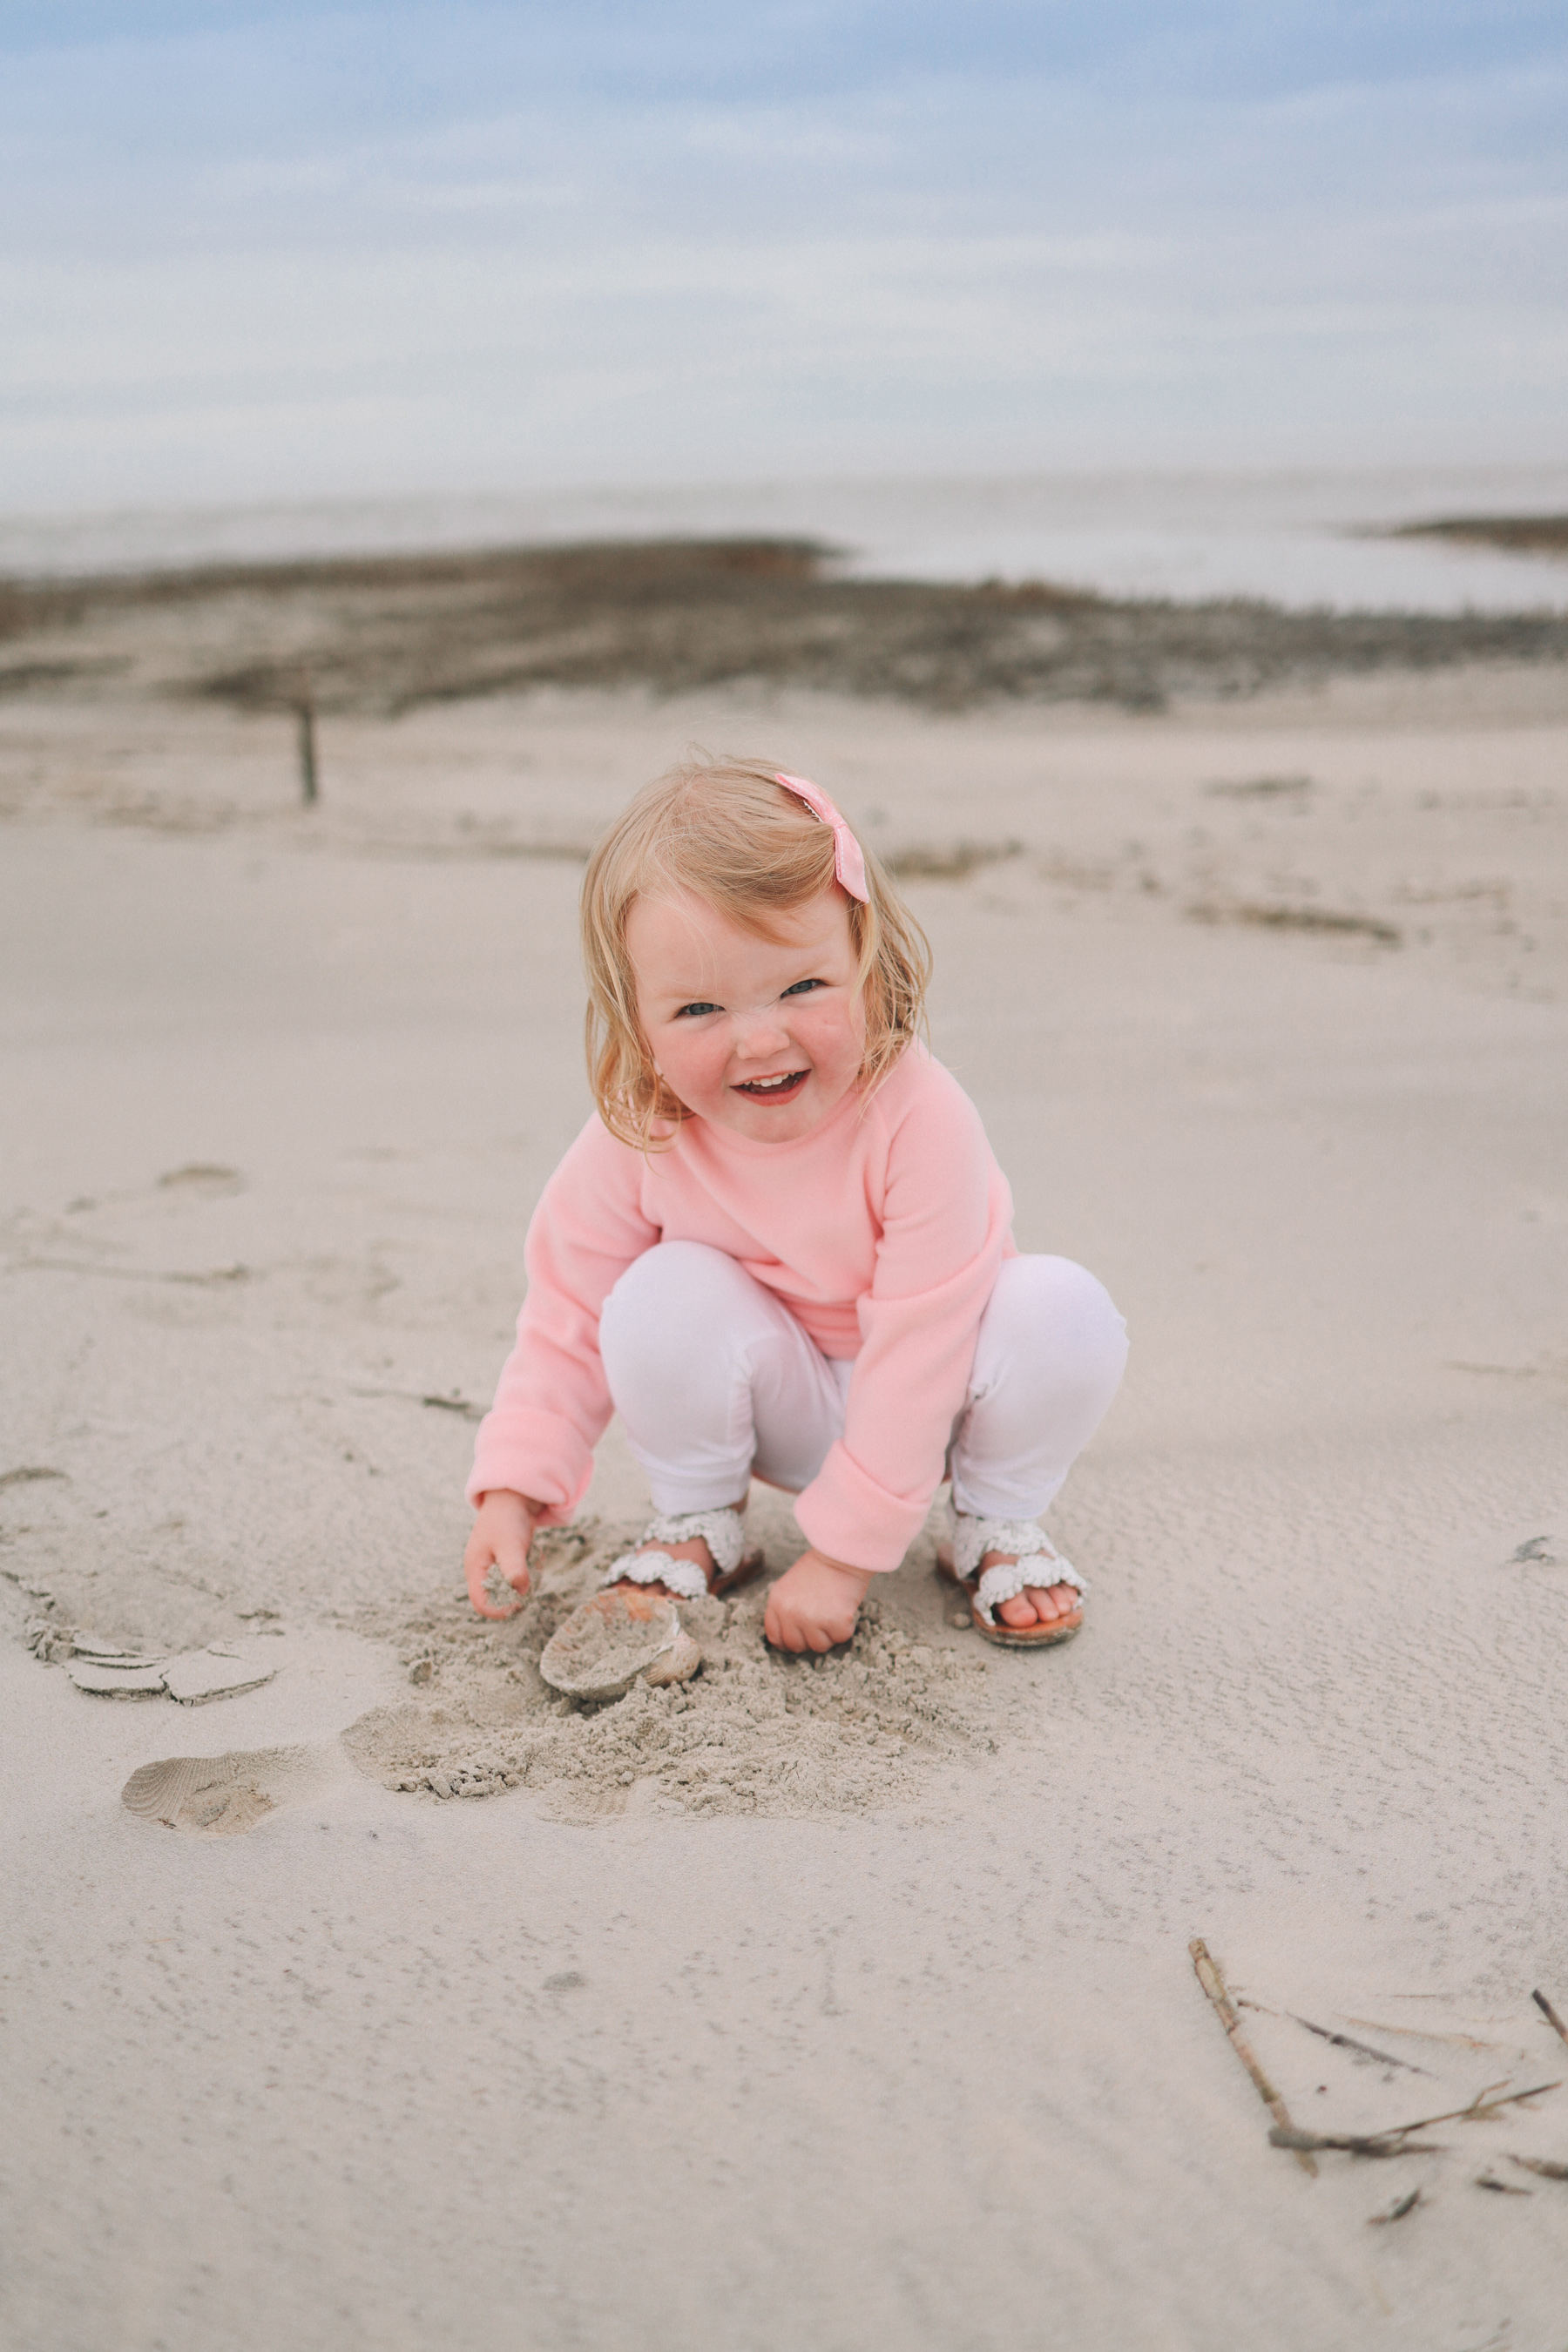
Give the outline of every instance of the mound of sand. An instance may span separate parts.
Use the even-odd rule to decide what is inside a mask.
[[[748,1587],[728,1599],[680,1603],[681,1622],[701,1644],[704,1666],[690,1683],[659,1689],[637,1680],[622,1697],[599,1705],[563,1698],[541,1679],[537,1663],[547,1642],[636,1528],[607,1529],[594,1521],[536,1539],[540,1580],[523,1608],[502,1625],[485,1625],[458,1594],[410,1614],[399,1650],[414,1687],[405,1702],[372,1710],[345,1731],[344,1743],[358,1767],[399,1791],[480,1798],[521,1785],[550,1790],[550,1811],[571,1819],[635,1811],[784,1814],[859,1811],[919,1794],[932,1761],[952,1766],[994,1750],[998,1705],[979,1640],[942,1623],[939,1591],[918,1614],[900,1578],[899,1597],[871,1597],[853,1643],[824,1657],[791,1657],[769,1647],[762,1634],[765,1586]]]

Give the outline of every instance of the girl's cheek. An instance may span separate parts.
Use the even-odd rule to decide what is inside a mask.
[[[728,1046],[721,1034],[707,1035],[689,1030],[667,1034],[659,1057],[673,1082],[683,1076],[689,1086],[712,1085],[721,1077],[728,1055]]]
[[[816,1055],[826,1056],[837,1052],[860,1052],[864,1046],[865,1021],[863,1003],[860,999],[848,1003],[842,1000],[815,1008],[794,1024],[797,1039]]]

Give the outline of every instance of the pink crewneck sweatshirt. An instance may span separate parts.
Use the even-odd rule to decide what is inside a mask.
[[[968,1383],[979,1323],[1003,1259],[1013,1255],[1010,1194],[974,1108],[952,1076],[919,1046],[910,1047],[868,1101],[853,1092],[815,1133],[792,1142],[752,1141],[695,1117],[680,1126],[668,1148],[644,1155],[613,1137],[595,1115],[576,1139],[545,1187],[524,1244],[529,1288],[493,1406],[479,1430],[469,1499],[505,1487],[545,1502],[544,1525],[569,1519],[590,1483],[593,1449],[613,1412],[596,1339],[601,1306],[626,1265],[659,1241],[695,1240],[726,1252],[784,1302],[827,1358],[854,1359],[844,1435],[795,1505],[806,1540],[831,1558],[868,1570],[894,1570],[925,1519]]]

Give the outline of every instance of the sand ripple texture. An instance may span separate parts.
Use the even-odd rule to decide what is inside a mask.
[[[490,1796],[519,1786],[549,1790],[549,1811],[581,1818],[632,1811],[786,1814],[860,1811],[909,1799],[922,1788],[930,1763],[993,1751],[997,1715],[985,1657],[972,1636],[928,1623],[939,1603],[871,1597],[852,1643],[821,1659],[784,1657],[763,1641],[764,1583],[723,1601],[681,1604],[682,1622],[703,1647],[704,1667],[691,1683],[658,1690],[638,1681],[620,1698],[600,1705],[563,1698],[541,1679],[538,1658],[555,1628],[591,1590],[598,1559],[612,1557],[625,1535],[595,1531],[555,1537],[547,1582],[506,1625],[483,1625],[457,1597],[416,1612],[405,1628],[402,1654],[414,1685],[407,1702],[371,1711],[350,1728],[343,1741],[357,1766],[395,1790],[447,1798]]]

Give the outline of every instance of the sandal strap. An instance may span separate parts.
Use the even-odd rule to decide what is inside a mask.
[[[700,1538],[707,1543],[718,1577],[731,1576],[741,1564],[744,1554],[744,1534],[741,1514],[728,1507],[678,1515],[658,1515],[648,1522],[638,1542],[666,1545]],[[709,1596],[710,1583],[699,1562],[677,1559],[664,1549],[624,1553],[610,1564],[598,1580],[603,1588],[628,1580],[639,1584],[661,1583],[678,1597],[697,1601]]]
[[[675,1557],[661,1549],[623,1555],[606,1569],[599,1580],[601,1586],[613,1586],[627,1580],[641,1585],[661,1584],[677,1597],[694,1601],[709,1596],[710,1583],[698,1562]]]
[[[954,1568],[965,1584],[973,1580],[987,1552],[997,1551],[1014,1556],[984,1570],[974,1586],[974,1597],[982,1617],[988,1625],[994,1624],[994,1610],[999,1603],[1016,1597],[1030,1585],[1044,1586],[1047,1580],[1034,1564],[1043,1559],[1050,1564],[1049,1585],[1067,1584],[1087,1596],[1088,1584],[1069,1562],[1061,1557],[1037,1523],[983,1517],[954,1511]]]

